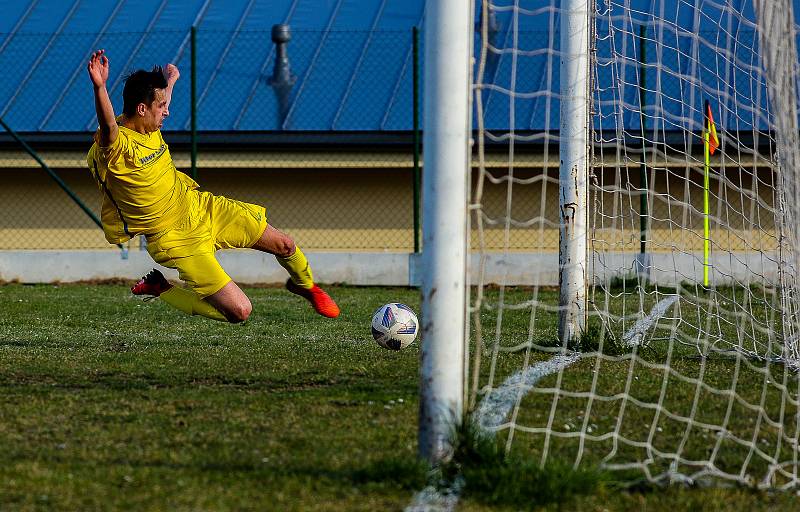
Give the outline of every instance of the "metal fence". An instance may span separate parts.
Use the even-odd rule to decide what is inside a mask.
[[[271,224],[292,234],[308,250],[414,251],[418,244],[419,208],[414,206],[419,175],[415,157],[415,89],[420,90],[414,68],[419,69],[416,31],[294,32],[283,50],[273,41],[271,31],[214,32],[193,30],[184,32],[77,34],[0,34],[0,61],[29,62],[29,67],[14,66],[0,84],[0,117],[9,125],[0,149],[0,249],[108,249],[101,231],[76,201],[98,216],[102,197],[86,168],[85,159],[97,121],[85,65],[91,50],[104,47],[110,60],[109,92],[116,113],[121,113],[123,78],[134,70],[174,62],[181,71],[163,131],[177,168],[195,177],[204,190],[266,206]],[[33,154],[11,135],[12,131],[33,145]],[[42,57],[31,62],[31,52],[36,52]]]
[[[134,70],[173,63],[182,71],[171,106],[171,119],[164,131],[190,131],[193,105],[197,113],[198,131],[349,131],[374,132],[411,130],[413,117],[413,31],[294,31],[276,43],[271,31],[218,31],[193,29],[189,31],[156,31],[137,33],[68,34],[0,34],[0,62],[12,63],[0,84],[0,114],[11,127],[20,132],[78,132],[94,130],[96,120],[85,65],[92,51],[103,47],[110,61],[109,93],[117,112],[121,112],[123,79]]]

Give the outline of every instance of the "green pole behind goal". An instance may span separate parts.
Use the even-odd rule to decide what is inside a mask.
[[[641,24],[639,34],[639,43],[640,47],[639,56],[639,95],[640,107],[639,111],[642,147],[640,166],[640,185],[641,190],[640,201],[640,253],[645,255],[646,249],[648,222],[648,201],[649,189],[647,177],[646,150],[646,120],[644,112],[646,101],[646,26]]]
[[[412,27],[413,67],[413,145],[413,155],[414,159],[412,179],[413,195],[413,227],[414,253],[420,253],[419,235],[420,217],[419,213],[420,209],[420,145],[419,112],[419,32],[418,27]]]
[[[196,54],[196,27],[192,26],[190,30],[191,60],[190,78],[191,86],[191,164],[191,177],[197,181],[197,124],[196,105],[197,101],[196,88],[196,65],[197,61]]]

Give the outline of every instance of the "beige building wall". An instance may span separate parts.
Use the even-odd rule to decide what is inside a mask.
[[[408,252],[413,251],[412,176],[410,155],[403,153],[333,153],[329,152],[275,153],[203,153],[199,160],[199,182],[204,190],[265,206],[271,224],[291,234],[306,249],[320,251]],[[496,251],[553,251],[558,249],[558,161],[544,163],[539,155],[516,155],[513,174],[508,173],[508,163],[502,154],[489,158],[482,186],[481,207],[472,218],[472,247]],[[30,157],[19,152],[3,152],[0,161],[0,250],[31,249],[116,249],[105,242],[102,233]],[[777,244],[773,206],[775,202],[774,172],[761,167],[756,174],[730,165],[723,174],[714,177],[710,191],[711,238],[715,250],[773,250]],[[653,173],[650,198],[649,251],[659,252],[703,250],[703,204],[702,169],[664,164]],[[638,251],[640,234],[638,166],[597,168],[590,199],[590,223],[595,251]],[[86,169],[82,152],[42,152],[42,157],[92,210],[99,214],[100,194]],[[176,165],[183,170],[189,167],[188,154],[175,154]],[[472,189],[477,190],[479,172],[475,170]]]
[[[197,178],[203,189],[240,200],[265,205],[270,224],[293,235],[303,247],[318,250],[413,251],[411,173],[409,169],[230,169],[211,170],[203,169]],[[86,249],[115,248],[106,242],[100,230],[43,171],[35,169],[1,169],[0,174],[0,202],[2,209],[0,216],[0,249]],[[80,198],[98,215],[101,197],[87,169],[54,169]]]

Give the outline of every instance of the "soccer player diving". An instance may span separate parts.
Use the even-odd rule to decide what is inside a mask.
[[[146,237],[148,252],[156,263],[176,270],[189,288],[174,286],[155,268],[131,288],[132,294],[153,296],[186,313],[234,323],[243,322],[249,317],[252,307],[250,300],[225,272],[214,255],[218,249],[249,248],[273,254],[289,274],[285,288],[309,301],[317,313],[332,318],[339,316],[339,308],[330,296],[314,283],[311,269],[305,256],[290,237],[268,224],[265,207],[230,199],[201,190],[194,180],[176,169],[160,130],[168,114],[173,87],[180,75],[177,67],[169,63],[164,69],[156,67],[151,71],[139,70],[126,77],[123,93],[123,114],[115,116],[106,86],[109,74],[109,62],[104,50],[97,50],[89,59],[87,70],[93,86],[95,107],[99,126],[86,161],[103,197],[101,217],[105,237],[110,244],[122,243],[137,235]]]

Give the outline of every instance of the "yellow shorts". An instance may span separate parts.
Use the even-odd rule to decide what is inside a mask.
[[[217,292],[231,280],[215,257],[215,252],[219,249],[252,247],[267,227],[266,211],[264,207],[230,199],[207,192],[200,192],[189,195],[191,203],[189,216],[185,221],[157,234],[147,235],[147,249],[154,260],[161,265],[178,270],[180,278],[202,297],[206,297]]]

